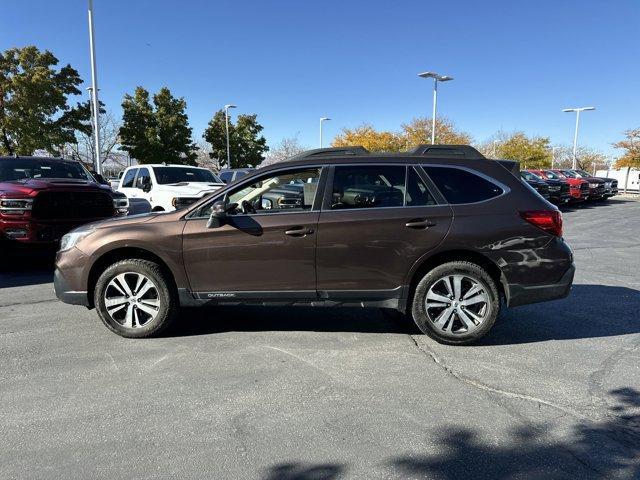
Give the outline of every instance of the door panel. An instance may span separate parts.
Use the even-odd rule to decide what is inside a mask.
[[[349,210],[322,211],[318,223],[317,269],[318,291],[363,290],[392,290],[402,286],[409,270],[416,260],[440,243],[450,227],[452,216],[451,206],[446,205],[420,207],[368,208]]]
[[[207,219],[188,220],[183,233],[183,247],[184,263],[193,292],[271,292],[280,291],[287,292],[304,291],[311,299],[316,297],[316,282],[315,259],[316,235],[319,212],[300,212],[229,216],[228,222],[220,228],[206,228]]]

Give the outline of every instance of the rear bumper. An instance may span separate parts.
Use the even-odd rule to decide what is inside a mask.
[[[518,284],[507,284],[508,292],[507,306],[511,307],[565,298],[569,295],[572,285],[575,272],[575,264],[571,265],[558,282],[553,284],[530,286],[525,286]]]
[[[59,269],[56,269],[54,273],[54,290],[58,299],[65,303],[73,305],[80,305],[88,307],[90,306],[88,298],[87,291],[76,291],[72,290],[67,280]]]

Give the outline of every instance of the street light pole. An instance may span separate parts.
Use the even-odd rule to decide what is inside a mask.
[[[576,119],[574,135],[573,150],[572,169],[577,169],[577,144],[579,124],[580,113],[583,111],[588,111],[595,110],[595,107],[580,107],[578,108],[569,108],[561,110],[564,112],[576,112]]]
[[[319,123],[319,147],[322,148],[323,146],[323,122],[331,120],[330,118],[326,117],[321,117]]]
[[[438,82],[443,82],[453,80],[453,77],[438,74],[434,72],[424,72],[417,75],[422,78],[434,78],[433,100],[432,119],[431,144],[435,144],[435,128],[436,124],[437,104],[437,94]]]
[[[92,103],[94,105],[92,119],[94,142],[95,147],[94,168],[96,173],[102,174],[101,151],[99,129],[99,111],[98,88],[97,72],[95,50],[93,10],[93,0],[88,0],[88,16],[89,30],[90,52],[90,56],[92,83],[91,91]]]
[[[230,147],[229,126],[229,117],[228,110],[231,108],[236,108],[236,105],[230,104],[228,104],[224,106],[225,115],[226,135],[227,158],[227,168],[231,168],[230,151]]]

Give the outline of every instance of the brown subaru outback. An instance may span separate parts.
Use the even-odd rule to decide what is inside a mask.
[[[428,145],[403,154],[373,154],[360,147],[315,150],[255,172],[183,210],[102,221],[76,229],[63,238],[57,260],[54,289],[62,301],[94,308],[111,331],[126,337],[145,337],[158,334],[175,319],[180,306],[238,304],[391,307],[410,315],[424,333],[443,343],[462,344],[473,342],[487,333],[494,323],[502,303],[514,306],[566,297],[570,290],[574,273],[572,250],[562,239],[561,213],[519,178],[518,163],[488,160],[472,147]]]

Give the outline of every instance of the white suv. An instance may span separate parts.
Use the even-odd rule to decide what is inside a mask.
[[[185,207],[206,195],[219,189],[225,185],[217,176],[207,169],[182,165],[148,164],[129,167],[125,170],[117,190],[123,193],[134,203],[148,202],[148,208],[152,211],[170,211]]]

